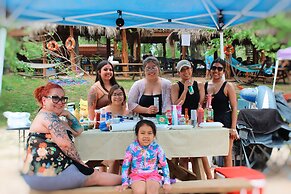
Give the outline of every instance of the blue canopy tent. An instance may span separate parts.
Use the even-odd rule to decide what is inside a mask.
[[[119,28],[155,28],[168,29],[201,28],[216,29],[220,31],[221,43],[221,56],[224,57],[223,50],[223,29],[232,26],[248,22],[255,19],[267,17],[283,11],[291,10],[291,0],[229,0],[196,0],[158,0],[100,0],[96,1],[90,0],[29,0],[2,0],[0,3],[0,21],[2,26],[8,26],[16,21],[18,21],[25,25],[29,25],[31,22],[44,23],[54,23],[62,25],[75,25],[115,27],[117,18],[122,18],[125,24]],[[3,69],[3,56],[5,55],[0,53],[0,69]],[[0,32],[0,38],[5,39],[6,35],[5,29]],[[0,44],[4,44],[1,40]],[[0,52],[5,52],[1,49]],[[1,77],[3,72],[0,72]]]

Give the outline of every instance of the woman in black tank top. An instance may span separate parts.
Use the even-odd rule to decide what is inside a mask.
[[[193,80],[192,76],[193,70],[190,62],[186,60],[182,60],[178,62],[177,67],[178,75],[180,76],[181,80],[171,86],[171,96],[172,104],[176,105],[178,104],[182,105],[182,114],[186,113],[185,112],[185,108],[189,109],[188,110],[189,117],[191,116],[190,113],[192,109],[197,109],[199,103],[202,104],[204,100],[204,88],[202,83],[197,83],[197,82]],[[212,175],[210,169],[207,157],[202,157],[203,166],[208,179],[212,179]],[[179,164],[187,169],[188,169],[188,166],[189,158],[181,158],[180,157]],[[191,88],[189,90],[189,87],[193,87]],[[192,166],[194,165],[192,162]]]
[[[191,65],[189,61],[185,60],[181,60],[177,65],[178,75],[180,76],[181,80],[171,86],[171,98],[172,104],[176,105],[178,104],[182,105],[182,111],[183,115],[185,112],[185,108],[188,108],[189,113],[191,109],[197,109],[199,103],[203,103],[205,97],[204,93],[204,88],[202,83],[199,83],[193,80],[192,76],[193,70]],[[190,91],[193,90],[192,92]]]
[[[220,122],[224,124],[224,127],[230,128],[230,133],[229,154],[224,159],[224,166],[232,166],[232,153],[233,141],[239,138],[236,130],[237,114],[237,108],[236,93],[234,87],[231,83],[224,81],[223,76],[225,72],[225,68],[226,64],[224,60],[219,58],[215,60],[211,65],[210,74],[212,79],[209,83],[205,83],[205,94],[212,94],[213,98],[211,104],[214,111],[214,121]]]

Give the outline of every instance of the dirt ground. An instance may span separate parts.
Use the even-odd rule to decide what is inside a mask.
[[[0,129],[0,189],[0,194],[29,194],[29,188],[23,180],[21,176],[19,171],[21,168],[24,152],[23,143],[18,144],[18,131],[8,131],[4,129]],[[291,180],[291,159],[290,148],[286,146],[281,149],[281,151],[272,153],[272,157],[269,161],[269,167],[265,171],[266,177],[266,181],[265,194],[290,194]]]

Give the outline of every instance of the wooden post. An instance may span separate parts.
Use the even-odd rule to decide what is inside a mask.
[[[171,53],[173,62],[172,65],[172,75],[174,78],[175,68],[175,61],[174,63],[175,57],[175,43],[173,39],[170,40]]]
[[[122,29],[121,31],[122,39],[122,63],[126,63],[130,62],[128,60],[128,49],[127,40],[126,33],[126,29]],[[122,66],[122,71],[129,71],[129,66]],[[130,76],[128,74],[124,74],[125,78],[126,77]]]
[[[253,63],[256,64],[257,64],[259,60],[258,61],[259,56],[258,58],[258,52],[254,46],[253,47]]]
[[[163,57],[166,58],[166,43],[164,43],[166,42],[162,43],[163,49]]]
[[[137,43],[136,54],[136,58],[138,61],[139,63],[141,60],[141,43],[140,34],[138,31],[137,36]]]
[[[134,61],[137,61],[137,39],[135,36],[133,44],[133,55]]]
[[[182,59],[186,59],[186,54],[187,46],[182,46]]]
[[[114,49],[113,47],[114,51],[114,57],[120,57],[119,54],[117,41],[118,40],[114,39]]]
[[[70,55],[71,69],[73,72],[76,72],[77,69],[76,64],[76,57],[74,49],[73,49],[69,51]],[[74,29],[71,25],[69,28],[70,34],[70,36],[74,38]]]
[[[111,54],[111,47],[110,38],[106,38],[106,53],[107,57],[106,55],[107,59],[108,59],[108,58]]]
[[[47,57],[46,46],[46,42],[44,37],[40,38],[42,39],[42,47],[43,45],[42,54],[42,62],[43,64],[47,64]],[[46,74],[46,68],[43,68],[43,75],[45,78]]]

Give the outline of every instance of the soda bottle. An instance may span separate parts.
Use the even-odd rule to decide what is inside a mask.
[[[172,125],[172,117],[171,110],[167,110],[166,115],[166,116],[168,120],[168,124],[171,125]]]
[[[204,122],[204,110],[199,102],[199,107],[197,111],[197,121],[198,127],[200,123]]]
[[[213,115],[213,111],[211,103],[212,101],[212,96],[211,94],[207,94],[207,95],[206,111],[204,112],[206,112],[205,116],[206,122],[213,122],[214,120]]]
[[[94,129],[97,129],[99,127],[100,119],[100,111],[101,110],[97,109],[93,112],[95,112],[94,121]]]
[[[214,121],[213,114],[213,110],[211,104],[209,108],[207,108],[207,117],[206,121],[209,122],[213,122]]]
[[[179,119],[179,123],[177,124],[181,125],[185,125],[186,123],[185,122],[185,118],[183,114],[182,114]]]
[[[184,113],[185,120],[185,124],[188,125],[190,124],[190,121],[188,112],[188,108],[185,108],[185,115]]]

